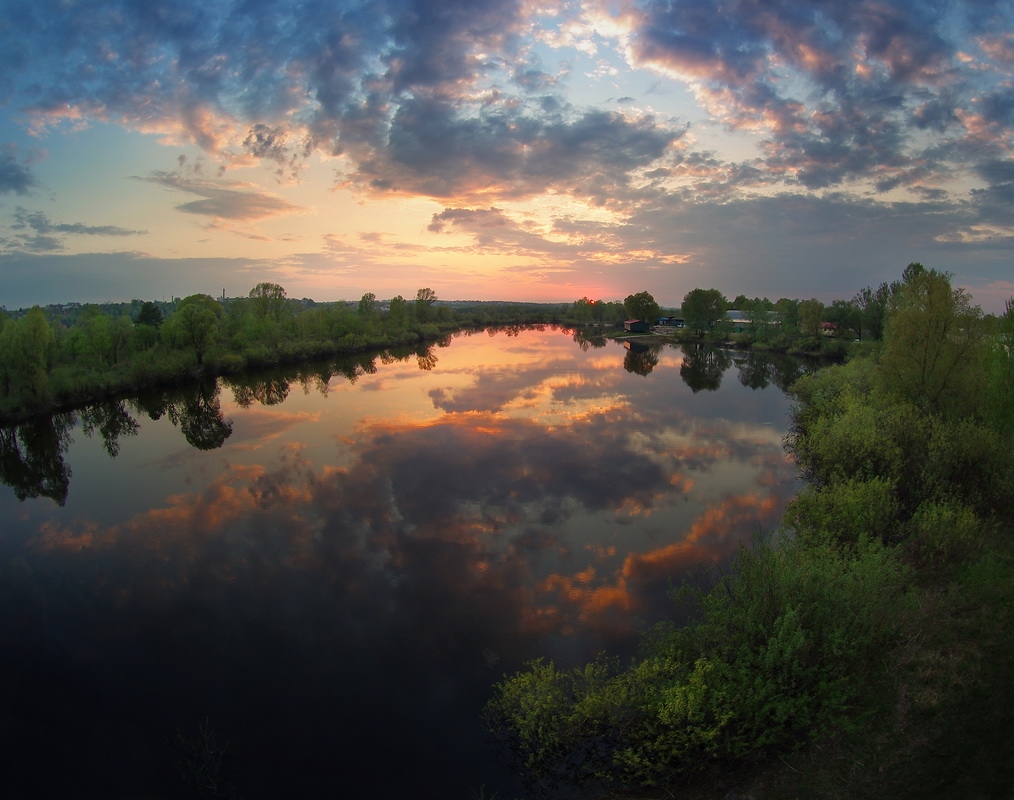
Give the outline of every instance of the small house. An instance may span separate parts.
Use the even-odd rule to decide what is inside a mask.
[[[641,332],[646,333],[650,331],[650,327],[647,322],[640,320],[626,320],[624,323],[624,329],[629,332]]]

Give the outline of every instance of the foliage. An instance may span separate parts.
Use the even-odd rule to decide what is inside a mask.
[[[145,301],[141,304],[140,309],[134,319],[135,324],[140,325],[146,325],[155,328],[160,327],[163,321],[163,315],[160,309],[154,302],[149,301]]]
[[[822,731],[853,727],[860,722],[857,704],[864,682],[883,679],[882,654],[895,642],[909,604],[904,589],[908,574],[891,552],[865,537],[850,549],[840,548],[825,540],[804,546],[788,540],[761,543],[752,550],[742,550],[735,568],[710,590],[696,594],[699,617],[686,628],[662,630],[647,644],[644,654],[625,670],[605,659],[569,672],[541,660],[501,682],[486,709],[486,721],[495,735],[510,743],[529,780],[545,790],[558,782],[602,784],[613,789],[666,783],[716,760],[755,760],[780,749],[791,748]]]
[[[728,307],[725,297],[716,289],[706,289],[696,288],[684,295],[681,312],[688,328],[700,335],[710,330],[715,323],[722,319]]]
[[[824,305],[819,300],[813,299],[800,302],[799,311],[799,324],[803,335],[813,338],[820,337],[822,333],[822,329],[821,324],[824,320]]]
[[[236,798],[238,794],[229,777],[228,759],[229,743],[221,738],[211,726],[209,719],[199,723],[195,732],[187,734],[179,729],[169,743],[176,752],[176,763],[180,777],[194,796],[205,798]]]
[[[377,302],[375,294],[371,292],[366,292],[361,298],[358,305],[358,313],[360,317],[371,317],[375,311]]]
[[[431,288],[422,288],[417,291],[415,302],[415,317],[421,323],[425,323],[429,321],[432,315],[432,308],[437,298],[436,294]]]
[[[181,300],[178,305],[176,311],[166,324],[166,333],[168,340],[193,350],[198,365],[203,364],[205,354],[214,342],[218,332],[223,310],[219,303],[206,294],[195,294]]]
[[[653,323],[661,314],[660,307],[651,294],[645,290],[639,293],[628,295],[623,302],[624,310],[628,319],[639,320]]]
[[[286,293],[283,287],[275,283],[261,282],[251,289],[248,295],[251,301],[256,316],[262,319],[272,319],[277,322],[282,318],[286,311],[287,305]]]
[[[985,389],[983,365],[987,354],[986,327],[980,310],[972,305],[969,296],[961,289],[952,289],[948,275],[913,264],[905,272],[908,277],[896,299],[887,324],[887,336],[880,365],[882,382],[889,391],[927,411],[956,415],[972,414]]]
[[[1014,437],[1014,297],[1007,301],[1004,315],[999,319],[986,353],[983,367],[984,371],[985,389],[979,409],[982,415],[1009,445]]]
[[[5,395],[20,395],[34,402],[44,401],[47,393],[49,373],[54,345],[54,337],[41,309],[35,306],[23,317],[16,321],[9,319],[4,320],[0,329],[0,352],[2,356],[0,363],[0,387]]]
[[[925,502],[948,502],[958,497],[977,513],[987,515],[1014,502],[1014,469],[1004,442],[988,424],[970,417],[952,419],[924,410],[897,397],[897,393],[881,387],[882,374],[872,362],[857,359],[801,378],[792,388],[797,400],[793,428],[786,442],[813,493],[833,487],[835,492],[873,491],[874,481],[882,494],[889,487],[895,504],[865,496],[885,515],[893,506],[895,522],[882,518],[876,529],[882,534],[895,530]],[[789,509],[817,513],[814,503],[830,504],[827,511],[834,513],[835,504],[845,502],[845,496],[810,497],[806,491]]]
[[[490,730],[511,747],[529,780],[541,790],[566,781],[613,792],[660,784],[672,795],[676,781],[707,767],[726,774],[750,763],[787,765],[786,796],[926,796],[946,786],[953,796],[998,796],[1010,782],[1010,664],[1011,581],[1014,547],[994,538],[1014,509],[1014,465],[1009,456],[1010,347],[1014,340],[1010,307],[987,346],[980,344],[980,313],[940,274],[913,263],[898,281],[864,299],[862,327],[876,332],[879,305],[886,318],[883,350],[800,378],[794,385],[793,427],[786,443],[808,484],[787,506],[780,536],[741,553],[733,568],[708,590],[682,592],[695,601],[697,616],[685,628],[661,629],[646,641],[642,655],[625,668],[607,659],[570,671],[540,660],[499,684],[485,711]],[[986,372],[981,384],[951,357],[957,352]],[[819,319],[816,302],[800,304],[800,318]],[[841,781],[841,760],[858,765]],[[933,367],[921,372],[911,365],[934,360]],[[969,776],[967,762],[983,774]],[[792,755],[803,744],[809,755]]]
[[[853,304],[859,310],[861,330],[867,332],[871,338],[878,341],[883,338],[884,329],[890,295],[890,288],[885,281],[875,290],[871,287],[865,287],[854,297]]]

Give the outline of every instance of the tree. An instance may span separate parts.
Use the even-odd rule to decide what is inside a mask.
[[[358,315],[363,318],[368,318],[372,316],[376,308],[376,298],[375,294],[371,292],[366,292],[360,299],[358,307]]]
[[[926,411],[961,414],[974,413],[985,390],[984,363],[987,353],[986,328],[981,309],[972,305],[970,297],[964,290],[951,288],[950,275],[915,264],[906,269],[902,288],[896,297],[886,328],[885,344],[880,366],[880,379],[887,390]]]
[[[860,309],[862,329],[873,339],[877,341],[882,340],[891,291],[889,285],[884,281],[876,290],[866,287],[855,296],[853,303]]]
[[[77,419],[69,413],[57,415],[36,417],[19,426],[0,428],[0,482],[10,486],[19,500],[43,496],[48,497],[62,507],[68,495],[71,470],[63,458],[72,441],[71,432]]]
[[[813,337],[819,337],[822,332],[822,324],[824,313],[824,305],[818,299],[809,299],[811,300],[802,301],[799,306],[799,321],[800,329],[804,336]]]
[[[824,316],[826,321],[833,323],[843,333],[857,338],[861,337],[861,315],[858,307],[849,301],[838,299],[833,301],[831,306],[826,308]]]
[[[798,330],[799,322],[799,310],[800,302],[792,298],[780,298],[774,305],[774,310],[778,315],[781,325],[783,331],[790,331],[794,333]]]
[[[55,339],[51,328],[41,308],[35,306],[24,316],[15,322],[9,319],[4,321],[0,335],[0,380],[5,394],[16,395],[38,399],[46,393]]]
[[[437,298],[435,292],[429,288],[422,288],[417,291],[415,302],[415,313],[416,317],[419,322],[426,322],[430,319],[431,309]]]
[[[203,364],[204,356],[214,341],[219,329],[223,308],[216,300],[205,294],[194,294],[180,301],[175,312],[166,324],[168,329],[170,340],[180,346],[192,349],[199,365]]]
[[[1014,298],[1010,298],[1006,303],[1005,313],[999,320],[994,341],[990,347],[986,362],[986,372],[987,387],[982,410],[984,416],[1004,437],[1010,437],[1014,432]]]
[[[409,310],[406,300],[400,295],[397,295],[391,299],[389,306],[388,317],[391,327],[400,328],[404,325],[408,318]]]
[[[638,320],[653,323],[661,314],[660,307],[651,294],[645,290],[639,293],[627,296],[624,301],[624,311],[629,319]]]
[[[694,288],[683,297],[682,314],[688,327],[700,335],[710,330],[724,315],[728,307],[727,299],[716,289],[708,289]]]
[[[144,301],[142,304],[134,321],[136,325],[147,325],[155,328],[159,328],[163,321],[163,316],[161,311],[155,303],[150,301]]]
[[[159,341],[159,330],[163,321],[162,312],[156,304],[150,301],[145,301],[141,305],[134,320],[133,345],[137,350],[147,350],[154,346]]]
[[[251,289],[248,295],[252,302],[256,315],[262,319],[270,317],[276,321],[280,320],[286,308],[287,302],[285,289],[276,283],[261,282]]]

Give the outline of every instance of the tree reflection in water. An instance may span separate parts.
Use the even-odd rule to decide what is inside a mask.
[[[50,417],[34,419],[16,426],[0,428],[0,481],[12,487],[17,498],[22,501],[29,498],[48,497],[61,506],[66,502],[71,474],[69,466],[65,463],[64,456],[72,442],[71,431],[76,422],[74,414],[59,414]]]
[[[626,351],[623,364],[624,369],[628,372],[642,376],[648,376],[659,363],[660,346],[647,344],[628,340],[624,344]]]
[[[695,393],[703,390],[716,391],[720,386],[724,372],[732,366],[732,356],[726,351],[708,347],[704,345],[682,345],[680,349],[684,356],[680,371],[681,377],[689,388]]]

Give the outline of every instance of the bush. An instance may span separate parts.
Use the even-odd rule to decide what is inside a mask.
[[[948,569],[956,564],[970,561],[975,554],[981,550],[988,527],[967,507],[954,504],[942,504],[927,502],[922,505],[907,523],[908,549],[922,568],[934,571],[944,568]]]
[[[885,674],[883,653],[891,647],[906,619],[908,573],[890,550],[864,536],[849,548],[825,541],[765,543],[741,553],[733,570],[708,592],[688,593],[698,606],[699,618],[685,628],[660,632],[630,669],[612,671],[604,661],[568,673],[541,661],[499,684],[485,712],[491,730],[511,745],[527,775],[537,785],[596,782],[614,788],[661,784],[696,770],[711,759],[751,761],[793,748],[810,737],[829,730],[853,730],[878,707],[871,694]]]
[[[893,481],[874,477],[832,483],[821,489],[810,486],[805,488],[789,502],[783,516],[783,524],[800,539],[829,536],[839,543],[856,544],[865,536],[887,543],[897,539],[900,522],[900,507],[895,494]]]

